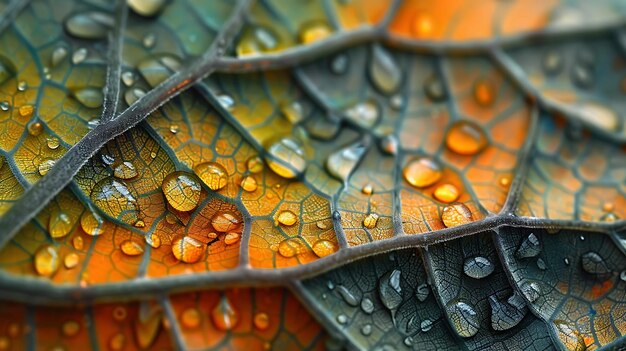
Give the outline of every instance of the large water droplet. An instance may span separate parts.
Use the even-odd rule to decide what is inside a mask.
[[[195,175],[183,172],[174,172],[165,177],[162,184],[162,190],[170,206],[179,211],[187,212],[195,209],[199,203],[201,192],[201,187]]]
[[[367,144],[363,142],[358,142],[353,144],[331,154],[327,157],[325,164],[327,171],[334,177],[345,182],[356,167],[367,150]]]
[[[226,186],[228,181],[228,173],[226,169],[220,164],[215,162],[208,162],[202,163],[194,167],[194,171],[197,175],[207,187],[214,191],[220,190]]]
[[[59,264],[60,259],[57,250],[52,246],[48,245],[44,245],[35,252],[34,259],[34,264],[36,272],[40,275],[49,277],[57,271]]]
[[[121,219],[125,222],[133,224],[138,220],[139,210],[136,194],[122,182],[118,181],[113,178],[105,178],[96,184],[92,190],[91,195],[91,199],[95,205],[108,215],[114,218]]]
[[[478,315],[473,306],[470,305],[462,301],[451,301],[447,306],[447,311],[455,331],[460,337],[468,338],[473,336],[479,331],[479,320]]]
[[[307,166],[307,162],[302,147],[299,142],[291,138],[285,137],[271,144],[267,149],[268,154],[266,160],[269,167],[278,175],[284,178],[294,178],[304,173]]]
[[[446,135],[446,144],[449,149],[454,152],[461,155],[473,155],[483,150],[487,145],[487,139],[481,127],[470,121],[457,121],[451,126]]]
[[[363,128],[369,129],[375,126],[378,122],[381,116],[380,111],[378,104],[371,100],[366,100],[366,101],[358,103],[344,110],[343,115],[344,118]]]
[[[468,276],[477,279],[481,279],[486,277],[490,275],[494,270],[494,266],[488,258],[481,256],[465,259],[464,266],[464,273]]]
[[[474,220],[471,212],[469,208],[465,205],[461,203],[456,203],[445,207],[442,214],[442,221],[445,226],[449,228],[470,223]]]
[[[60,210],[54,210],[50,215],[48,226],[49,234],[54,238],[61,238],[69,234],[73,228],[74,224],[72,220],[68,214]]]
[[[402,81],[402,73],[398,65],[391,54],[384,48],[377,44],[372,45],[371,57],[368,68],[369,74],[375,87],[385,94],[391,94],[398,89]]]
[[[84,88],[72,91],[73,97],[83,105],[88,108],[97,108],[101,107],[104,101],[104,97],[102,89],[90,87],[86,87],[88,88]]]
[[[440,166],[433,160],[429,158],[420,158],[409,162],[403,169],[403,175],[406,181],[413,186],[418,188],[422,188],[430,186],[437,182],[442,176],[442,171]]]
[[[522,298],[514,294],[506,302],[500,301],[495,295],[489,296],[489,301],[491,308],[491,325],[494,330],[501,331],[507,330],[512,328],[519,324],[524,317],[527,311],[527,309],[523,302],[517,301]]]
[[[65,21],[65,27],[68,32],[75,37],[83,39],[105,39],[109,31],[114,25],[114,18],[105,13],[96,11],[89,11],[87,12],[77,13]]]
[[[525,258],[536,257],[541,251],[541,244],[537,236],[532,232],[528,237],[523,240],[516,252],[516,256],[521,259],[521,258]]]
[[[400,282],[401,274],[400,270],[395,269],[384,274],[379,281],[378,288],[379,296],[382,302],[387,308],[391,310],[395,310],[402,302],[402,291]]]
[[[172,243],[172,252],[175,257],[180,261],[187,263],[194,263],[200,260],[204,255],[206,247],[203,243],[191,237],[187,236],[182,236],[175,239]]]
[[[181,68],[181,62],[179,58],[173,55],[167,54],[162,54],[160,55],[152,56],[140,62],[137,66],[140,73],[145,79],[151,87],[154,87],[168,78]]]
[[[165,0],[127,0],[128,6],[136,13],[143,16],[150,17],[155,15],[159,13],[164,7],[167,1]]]
[[[218,303],[213,310],[211,314],[212,320],[216,328],[219,330],[225,331],[230,330],[238,323],[239,317],[237,313],[231,305],[226,295],[222,295]]]
[[[605,275],[611,273],[611,271],[602,257],[596,252],[591,251],[582,255],[581,260],[582,267],[584,271],[591,274],[598,275]]]
[[[346,303],[351,306],[355,307],[359,305],[359,300],[349,289],[342,285],[337,285],[336,290]]]

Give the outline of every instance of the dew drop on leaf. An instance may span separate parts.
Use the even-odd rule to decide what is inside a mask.
[[[292,226],[297,223],[298,219],[298,218],[294,212],[290,210],[284,210],[279,212],[276,219],[279,224],[286,226]]]
[[[257,182],[253,176],[247,176],[242,179],[241,184],[240,184],[242,189],[247,192],[253,192],[257,190],[258,186]]]
[[[378,284],[378,288],[379,296],[384,306],[391,310],[395,310],[402,302],[402,291],[400,283],[401,274],[400,270],[395,269],[384,274],[380,279]]]
[[[189,329],[194,329],[200,326],[201,320],[201,316],[199,310],[195,308],[186,308],[183,312],[180,318],[182,326]]]
[[[174,172],[166,176],[162,184],[162,190],[169,205],[179,211],[186,212],[194,210],[197,206],[199,202],[201,193],[201,186],[195,175],[191,174],[178,171],[180,172]]]
[[[35,253],[34,258],[34,264],[36,272],[40,275],[49,277],[57,271],[59,267],[60,259],[57,250],[52,246],[48,245],[44,245],[38,249]]]
[[[474,307],[462,301],[450,301],[446,308],[454,330],[460,337],[468,338],[473,336],[479,331],[479,320],[478,315]]]
[[[218,212],[212,217],[211,224],[214,229],[219,232],[228,232],[237,230],[240,227],[241,223],[240,219],[234,214],[230,212],[224,211],[226,212]]]
[[[325,163],[326,169],[328,170],[329,174],[338,179],[345,182],[356,167],[367,150],[367,146],[363,142],[358,142],[337,151],[329,155]]]
[[[536,257],[541,251],[541,244],[537,236],[533,233],[532,233],[522,241],[519,247],[516,252],[516,256],[519,258],[525,258]]]
[[[160,54],[162,55],[151,56],[138,63],[137,68],[142,77],[146,80],[151,87],[155,87],[176,72],[181,69],[181,62],[179,58],[173,55],[167,54]]]
[[[194,263],[200,260],[204,255],[206,249],[204,244],[196,239],[188,236],[181,236],[172,241],[172,247],[171,247],[174,257],[180,261],[187,263]]]
[[[95,185],[90,196],[94,204],[108,215],[114,218],[121,219],[128,223],[134,224],[137,221],[139,210],[136,194],[122,182],[110,177],[102,180]]]
[[[474,155],[483,150],[487,145],[487,139],[483,131],[479,126],[472,122],[466,121],[457,121],[451,126],[446,135],[446,146],[452,151],[460,155]]]
[[[481,256],[477,256],[470,258],[466,259],[464,263],[464,273],[468,276],[477,279],[481,279],[486,277],[490,275],[494,270],[494,266],[488,258]]]
[[[120,244],[120,248],[125,255],[130,256],[136,256],[141,255],[144,251],[142,245],[135,241],[128,239],[129,240],[125,240]]]
[[[332,242],[331,241],[322,239],[323,240],[319,240],[314,244],[312,248],[314,253],[319,257],[325,257],[334,253],[337,249],[336,245]]]
[[[461,225],[467,224],[473,221],[473,217],[470,209],[465,205],[461,203],[453,203],[453,204],[446,206],[443,210],[441,218],[444,225],[449,228]]]
[[[210,189],[214,191],[220,190],[226,186],[228,181],[228,173],[226,169],[220,164],[216,162],[208,162],[202,163],[194,167],[194,172],[206,186]]]
[[[460,192],[458,188],[453,184],[445,183],[445,184],[438,185],[433,194],[434,198],[444,203],[450,203],[455,201],[459,198]]]
[[[262,312],[260,312],[255,314],[253,322],[256,329],[261,330],[261,331],[266,330],[269,326],[269,321],[270,323],[269,317],[266,313]]]
[[[415,187],[420,188],[431,186],[441,179],[442,175],[441,167],[433,160],[429,158],[419,158],[421,159],[412,160],[404,167],[403,172],[404,179],[410,184]]]
[[[307,162],[304,155],[304,151],[300,143],[294,139],[286,137],[278,140],[270,145],[267,149],[267,163],[270,169],[283,178],[294,178],[304,173],[307,166]]]
[[[89,11],[87,12],[77,13],[68,18],[65,23],[65,27],[68,33],[77,38],[84,39],[101,39],[106,38],[107,34],[114,24],[114,19],[109,15],[105,13],[96,11]]]
[[[238,324],[239,318],[238,314],[235,310],[226,296],[227,295],[222,295],[218,303],[214,308],[211,313],[211,317],[213,322],[215,326],[218,330],[226,331],[230,330]]]
[[[126,0],[128,6],[136,13],[143,16],[147,17],[151,17],[156,15],[163,9],[167,2],[167,0]]]
[[[48,223],[48,227],[49,233],[53,238],[61,238],[69,234],[72,230],[74,224],[68,214],[60,210],[55,210],[50,214],[50,218]]]
[[[386,49],[379,45],[373,44],[371,51],[371,56],[368,71],[374,85],[378,89],[385,94],[391,94],[399,88],[402,81],[402,73],[398,65],[391,54]]]

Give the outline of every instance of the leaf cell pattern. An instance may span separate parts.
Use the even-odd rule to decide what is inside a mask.
[[[612,349],[623,347],[626,264],[624,143],[625,33],[626,5],[621,1],[507,1],[339,0],[317,1],[253,0],[204,2],[195,0],[14,0],[0,2],[0,229],[0,350],[44,349],[141,350],[495,350]]]

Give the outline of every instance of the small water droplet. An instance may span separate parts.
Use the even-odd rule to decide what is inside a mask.
[[[278,251],[280,255],[287,258],[291,258],[304,251],[303,245],[300,240],[301,239],[295,238],[290,238],[292,239],[287,239],[280,242],[278,247]]]
[[[565,265],[569,265],[570,263],[568,258],[564,258],[564,261]]]
[[[28,88],[28,83],[27,85],[26,81],[19,81],[17,86],[17,90],[21,92],[23,92],[27,90]]]
[[[247,176],[242,179],[241,184],[240,184],[242,189],[247,192],[253,192],[257,190],[258,186],[257,182],[253,176]]]
[[[56,272],[59,266],[59,258],[57,250],[52,246],[48,245],[44,245],[38,249],[35,253],[34,258],[34,264],[36,272],[40,275],[49,277]]]
[[[179,211],[186,212],[194,210],[197,206],[199,202],[201,194],[201,187],[195,175],[178,171],[180,172],[174,172],[165,177],[162,184],[162,190],[169,205]]]
[[[155,249],[160,247],[162,242],[159,235],[155,233],[150,233],[152,234],[146,234],[145,239],[146,243]]]
[[[534,302],[540,297],[541,293],[541,291],[539,285],[535,282],[526,282],[522,284],[521,289],[522,292],[529,302]]]
[[[90,87],[86,87],[88,88],[84,88],[72,91],[72,96],[84,106],[88,108],[98,108],[102,106],[104,101],[104,97],[102,89]]]
[[[431,101],[436,102],[444,101],[447,96],[445,88],[441,80],[438,76],[433,75],[428,78],[424,83],[424,91],[426,95]]]
[[[370,324],[366,324],[362,326],[360,332],[361,330],[362,335],[367,336],[371,335],[372,330],[372,326]]]
[[[142,41],[142,45],[147,49],[150,49],[154,47],[156,43],[156,35],[153,33],[148,33],[143,37]]]
[[[284,211],[280,211],[277,215],[276,220],[279,224],[286,226],[291,226],[295,224],[298,220],[298,218],[295,213],[289,210],[282,210]]]
[[[374,310],[374,305],[373,301],[369,298],[366,297],[362,299],[360,305],[362,310],[367,314],[372,314]]]
[[[342,53],[340,53],[333,57],[330,62],[330,69],[333,74],[340,75],[344,74],[347,72],[349,64],[349,59],[347,55]]]
[[[370,213],[364,218],[363,222],[363,226],[368,229],[374,229],[376,226],[379,219],[379,218],[378,214],[374,213]]]
[[[72,246],[77,250],[82,250],[84,246],[84,242],[82,237],[80,236],[75,236],[72,240]]]
[[[227,245],[232,245],[237,243],[240,239],[240,234],[236,232],[228,232],[224,237],[224,243]]]
[[[424,319],[420,324],[420,328],[422,332],[427,332],[432,329],[433,323],[430,319]]]
[[[424,302],[427,298],[429,294],[430,289],[427,283],[421,283],[417,288],[415,294],[418,299],[420,302]]]
[[[454,203],[444,208],[441,219],[444,225],[448,228],[457,226],[467,224],[473,221],[472,213],[469,208],[465,205],[461,203]]]
[[[413,339],[409,336],[410,337],[406,337],[403,341],[403,342],[406,346],[410,346],[409,347],[413,345]]]
[[[377,44],[372,45],[370,61],[368,67],[368,71],[371,79],[375,87],[384,94],[391,94],[399,88],[402,81],[402,72],[391,54],[384,48]]]
[[[175,239],[172,243],[172,252],[175,257],[180,261],[187,263],[194,263],[200,260],[204,256],[205,250],[205,245],[201,242],[191,237],[187,236],[182,236]]]
[[[575,64],[571,70],[571,78],[574,84],[583,89],[591,87],[593,83],[593,79],[592,72],[590,68],[580,64]]]
[[[451,126],[446,135],[446,146],[452,151],[461,155],[473,155],[483,150],[487,145],[487,139],[481,127],[470,121],[457,121]]]
[[[35,109],[33,105],[23,105],[18,108],[18,112],[21,117],[23,117],[27,118],[32,116],[34,112]]]
[[[173,55],[167,54],[162,54],[160,55],[151,56],[141,61],[137,66],[137,68],[142,77],[146,80],[151,87],[155,87],[175,73],[181,68],[182,64],[179,58]]]
[[[379,282],[378,287],[379,296],[383,304],[390,310],[394,310],[401,304],[402,300],[402,291],[400,282],[401,274],[400,270],[395,269],[386,273],[386,274],[382,276]]]
[[[299,142],[292,138],[284,137],[271,144],[267,149],[268,154],[266,160],[269,167],[273,171],[278,175],[284,178],[294,178],[304,173],[307,166],[307,162],[304,156],[304,151]]]
[[[88,54],[88,50],[85,48],[79,48],[73,53],[72,58],[72,62],[73,64],[77,64],[81,63],[87,58]]]
[[[438,186],[437,187],[434,192],[433,195],[434,198],[444,203],[451,203],[455,201],[459,198],[460,194],[460,190],[454,185],[449,183],[445,183]]]
[[[39,121],[36,121],[29,123],[27,127],[28,129],[28,133],[32,136],[36,136],[41,135],[41,134],[43,131],[43,125]]]
[[[71,337],[77,335],[80,330],[80,326],[78,322],[72,320],[68,320],[63,323],[61,328],[62,332],[65,337]]]
[[[180,317],[181,321],[181,325],[185,328],[190,329],[194,329],[200,326],[201,320],[201,316],[200,311],[196,308],[191,307],[184,310]]]
[[[349,289],[342,285],[337,285],[336,290],[345,302],[350,306],[351,306],[355,307],[359,305],[359,301],[358,299]]]
[[[44,176],[53,168],[56,163],[56,159],[45,158],[38,166],[38,171],[39,175]]]
[[[561,70],[563,66],[563,57],[557,50],[551,50],[546,52],[546,53],[543,57],[542,64],[544,71],[549,75],[553,75],[558,74]]]
[[[358,103],[344,110],[342,116],[346,119],[363,128],[369,129],[373,127],[377,124],[379,120],[381,115],[379,107],[377,103],[372,100],[366,100],[366,101]]]
[[[237,45],[236,49],[238,57],[257,55],[264,53],[273,51],[279,47],[279,41],[278,37],[270,28],[259,26],[255,26],[253,27],[249,27],[244,30],[240,40]]]
[[[104,231],[103,226],[104,228],[104,219],[96,212],[92,210],[86,210],[81,216],[80,221],[81,227],[85,233],[94,236],[102,234]]]
[[[526,306],[521,301],[521,305],[515,300],[519,298],[515,294],[509,298],[507,302],[501,301],[494,295],[489,296],[489,301],[491,308],[491,325],[494,330],[499,331],[509,330],[519,324],[526,314],[527,310]]]
[[[612,272],[611,271],[602,257],[596,252],[591,251],[582,255],[581,260],[582,267],[585,272],[596,275],[606,275]]]
[[[121,219],[127,223],[132,224],[137,221],[139,213],[139,209],[137,200],[138,196],[122,182],[118,181],[113,178],[105,178],[96,184],[92,190],[90,195],[93,202],[100,209],[111,217]]]
[[[141,255],[144,251],[143,247],[138,243],[136,241],[130,240],[125,240],[120,244],[120,248],[123,253],[129,256],[136,256]]]
[[[315,20],[303,24],[299,31],[299,35],[300,43],[307,44],[324,39],[332,34],[332,30],[330,26],[324,21]]]
[[[121,162],[113,167],[114,175],[116,178],[125,180],[135,178],[138,174],[136,169],[133,163],[128,161],[123,161],[125,162]]]
[[[620,273],[620,278],[622,281],[626,281],[626,270],[622,271]]]
[[[342,181],[347,181],[349,177],[360,161],[367,150],[367,145],[363,142],[358,142],[330,154],[326,160],[325,164],[326,168],[330,175]]]
[[[519,247],[516,252],[516,256],[521,259],[524,258],[536,257],[541,251],[541,244],[537,236],[533,233],[530,233],[521,243]]]
[[[167,2],[166,0],[126,0],[128,6],[136,13],[142,16],[151,17],[157,15],[164,7]]]
[[[238,322],[239,318],[238,314],[232,306],[226,295],[222,295],[218,304],[216,305],[211,314],[212,320],[215,326],[219,330],[226,331],[230,330],[236,326]]]
[[[77,38],[84,39],[101,39],[106,38],[110,29],[114,26],[115,22],[112,16],[105,13],[97,11],[88,11],[86,12],[78,13],[68,18],[65,22],[65,28],[69,34]]]
[[[294,124],[301,122],[304,118],[304,110],[302,104],[298,101],[293,101],[289,102],[284,102],[280,104],[280,110],[282,115],[289,121]]]
[[[372,194],[374,190],[372,185],[369,183],[365,185],[364,185],[361,191],[362,191],[362,193],[366,195],[370,195]]]
[[[329,280],[328,282],[327,280],[327,285],[326,283],[328,289],[330,290],[334,290],[335,286],[333,282]]]
[[[71,269],[77,266],[79,262],[79,256],[75,253],[71,252],[73,253],[68,253],[64,258],[64,265],[67,269]]]
[[[321,239],[323,240],[318,240],[313,246],[312,248],[314,253],[319,257],[325,257],[334,253],[337,251],[337,247],[335,243],[331,242],[332,241]]]
[[[264,168],[262,159],[258,156],[251,156],[246,162],[246,166],[249,172],[252,173],[260,173],[263,169]]]
[[[403,169],[403,175],[406,181],[413,186],[418,188],[422,188],[430,186],[436,183],[442,176],[442,171],[440,166],[433,160],[429,158],[420,158],[409,162]]]
[[[396,155],[398,151],[398,145],[399,143],[397,138],[392,134],[391,134],[383,136],[380,140],[380,149],[385,153],[389,155]]]
[[[69,215],[61,210],[54,210],[50,215],[48,226],[49,234],[54,238],[61,238],[67,235],[72,231],[74,224]]]
[[[253,323],[255,327],[259,330],[266,330],[269,326],[269,317],[266,313],[262,312],[260,312],[255,314]]]
[[[491,81],[483,79],[480,79],[475,83],[474,88],[474,97],[478,104],[482,106],[487,106],[492,105],[495,99],[496,90]]]
[[[216,162],[208,162],[202,163],[194,167],[194,172],[210,190],[216,191],[222,189],[227,185],[228,181],[228,173],[226,169],[220,164]]]
[[[135,74],[131,71],[126,71],[121,74],[121,79],[125,86],[129,87],[133,85],[135,82]]]
[[[341,314],[337,316],[336,319],[338,323],[343,325],[348,323],[348,318],[345,314]]]
[[[452,325],[456,333],[461,337],[467,338],[475,335],[479,329],[479,322],[478,315],[473,306],[470,305],[462,301],[456,300],[458,301],[451,301],[447,306],[447,312],[452,323]]]
[[[211,224],[214,229],[218,232],[229,232],[237,230],[241,224],[241,220],[234,214],[230,212],[218,212],[212,217]]]
[[[537,267],[544,272],[547,268],[545,261],[542,258],[538,258],[536,262]]]
[[[58,138],[54,137],[48,137],[46,140],[47,145],[49,149],[53,150],[57,149],[60,145],[60,142]]]
[[[7,101],[4,101],[0,102],[0,109],[3,111],[8,111],[10,107],[10,103]]]
[[[481,279],[486,277],[493,273],[495,267],[488,258],[481,256],[477,256],[475,257],[466,259],[464,263],[464,273],[468,276],[477,279]]]

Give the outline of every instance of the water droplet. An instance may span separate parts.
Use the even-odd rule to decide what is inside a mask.
[[[391,54],[386,49],[379,45],[376,44],[372,45],[371,57],[368,68],[369,75],[375,87],[383,93],[386,94],[391,94],[399,88],[402,81],[402,72]]]
[[[232,245],[237,243],[240,239],[240,234],[235,232],[230,232],[226,234],[224,238],[224,243],[227,245]]]
[[[252,173],[260,173],[263,169],[263,163],[262,159],[258,156],[251,156],[246,162],[246,166],[249,172]]]
[[[359,301],[358,299],[349,289],[342,285],[337,285],[336,290],[345,302],[350,306],[351,306],[355,307],[359,305]]]
[[[25,80],[24,82],[23,80],[18,82],[17,89],[18,91],[23,92],[28,88],[28,85]]]
[[[290,238],[292,239],[287,239],[280,242],[278,247],[278,251],[281,256],[288,258],[294,257],[298,254],[304,250],[303,245],[300,240],[301,239],[295,238]]]
[[[540,297],[541,293],[541,291],[539,285],[535,282],[526,282],[521,285],[521,290],[524,295],[529,302],[534,302]]]
[[[499,331],[509,330],[519,324],[526,314],[527,310],[526,306],[522,303],[522,305],[515,301],[518,297],[515,294],[509,298],[507,302],[500,301],[494,294],[489,297],[489,301],[491,308],[491,325],[494,330]]]
[[[77,335],[80,330],[80,326],[78,322],[71,320],[67,321],[62,324],[62,332],[65,337],[71,337]]]
[[[481,279],[486,277],[490,275],[494,270],[494,266],[488,258],[480,256],[476,257],[465,259],[464,266],[464,273],[468,276],[477,279]]]
[[[406,337],[403,341],[403,342],[406,346],[410,346],[409,347],[413,345],[413,339],[409,336],[410,337]]]
[[[312,248],[314,253],[319,257],[325,257],[334,253],[337,251],[337,246],[332,242],[331,241],[322,239],[323,240],[318,240],[313,246]],[[318,224],[320,223],[319,221]]]
[[[444,86],[442,82],[438,77],[433,75],[428,78],[424,83],[424,91],[427,97],[431,99],[434,102],[439,102],[444,100],[447,96]]]
[[[148,33],[143,37],[142,42],[144,48],[149,49],[153,48],[155,46],[156,42],[156,35],[153,33]]]
[[[129,256],[136,256],[141,255],[144,251],[142,245],[132,240],[124,240],[120,245],[120,249],[121,249],[123,253]]]
[[[3,111],[8,111],[10,107],[10,105],[8,101],[4,101],[0,102],[0,109]]]
[[[226,186],[228,181],[228,173],[226,169],[220,164],[215,162],[205,162],[207,163],[202,163],[194,167],[194,171],[197,175],[207,187],[214,191],[220,190]]]
[[[600,219],[601,221],[606,222],[615,222],[618,218],[615,214],[611,213],[605,213]]]
[[[420,324],[420,328],[422,332],[427,332],[432,329],[433,323],[430,319],[424,319]]]
[[[380,149],[385,153],[389,155],[396,155],[398,150],[398,145],[399,143],[397,138],[392,134],[391,134],[383,136],[380,140]]]
[[[532,232],[528,237],[523,240],[516,252],[516,256],[521,259],[524,258],[536,257],[541,251],[541,244],[537,236]]]
[[[577,329],[567,322],[563,320],[555,320],[554,323],[558,333],[557,335],[561,341],[565,345],[566,349],[574,351],[583,351],[587,349],[584,339]]]
[[[155,15],[159,13],[164,7],[167,1],[165,0],[127,0],[128,6],[136,13],[143,16],[150,17]]]
[[[602,257],[596,252],[591,251],[582,255],[581,260],[583,270],[588,273],[596,275],[603,275],[610,274],[611,271]]]
[[[110,339],[108,344],[110,349],[113,351],[120,351],[124,348],[125,342],[125,338],[124,334],[120,333],[117,333]]]
[[[169,205],[179,211],[187,212],[195,209],[199,202],[201,194],[201,187],[196,177],[192,174],[178,171],[180,172],[174,172],[165,177],[162,184],[162,190]]]
[[[433,194],[434,198],[444,203],[450,203],[455,201],[459,198],[460,194],[460,190],[453,184],[445,183],[445,184],[438,185]]]
[[[371,100],[366,100],[366,101],[358,103],[344,110],[342,116],[346,119],[363,128],[369,129],[373,127],[377,124],[379,120],[381,115],[379,107],[377,103]]]
[[[575,64],[571,70],[571,78],[574,83],[579,87],[584,89],[589,87],[593,84],[593,79],[592,72],[590,68],[580,64]]]
[[[308,163],[304,157],[304,151],[300,143],[293,139],[285,137],[280,139],[269,146],[267,150],[268,154],[266,160],[269,167],[278,175],[284,178],[294,178],[304,173]]]
[[[52,246],[48,245],[44,245],[38,249],[35,253],[34,258],[34,264],[36,272],[40,275],[49,277],[56,272],[59,266],[59,257],[56,249]]]
[[[429,294],[430,289],[427,283],[421,283],[417,288],[415,294],[418,299],[420,302],[424,302],[427,298]]]
[[[269,326],[269,317],[266,313],[262,312],[260,312],[255,314],[253,323],[255,327],[259,330],[266,330]]]
[[[536,262],[537,266],[540,270],[545,271],[547,268],[545,261],[541,258],[538,258]]]
[[[368,336],[371,335],[372,330],[372,326],[370,324],[366,324],[362,326],[360,331],[364,336]]]
[[[483,150],[487,145],[487,140],[482,128],[470,121],[457,121],[451,126],[446,135],[446,144],[449,149],[454,152],[461,155],[473,155]]]
[[[75,253],[71,252],[73,253],[68,253],[64,258],[64,265],[67,269],[71,269],[77,266],[79,262],[79,256]]]
[[[44,176],[53,168],[56,163],[56,159],[45,158],[38,166],[38,171],[39,175]]]
[[[125,86],[129,87],[133,85],[135,82],[135,74],[131,71],[126,71],[121,74],[121,79]]]
[[[402,300],[402,291],[400,282],[401,274],[400,270],[395,269],[389,272],[382,276],[379,282],[378,287],[379,296],[383,304],[390,310],[394,310],[401,304]]]
[[[467,224],[473,221],[472,213],[469,208],[465,205],[461,203],[454,203],[444,208],[441,219],[444,225],[449,228],[461,225]]]
[[[295,213],[289,210],[284,210],[279,212],[276,219],[279,224],[286,226],[291,226],[295,224],[298,220],[298,218]]]
[[[422,188],[430,186],[436,183],[442,176],[442,172],[441,168],[434,160],[427,158],[420,158],[409,162],[403,169],[403,175],[406,181],[413,186],[418,188]]]
[[[326,283],[328,289],[330,290],[334,290],[335,286],[333,282],[329,280],[328,282],[327,280],[327,285]]]
[[[171,124],[169,128],[169,131],[173,134],[177,134],[180,130],[180,126],[177,124]]]
[[[342,181],[347,181],[350,175],[356,167],[367,150],[367,145],[363,142],[358,142],[346,147],[329,155],[325,163],[326,168],[330,175]]]
[[[145,238],[146,243],[151,246],[151,247],[156,249],[160,247],[162,242],[159,235],[155,233],[151,233],[146,235]]]
[[[218,330],[226,331],[231,329],[237,324],[239,317],[237,313],[231,305],[229,299],[223,294],[219,302],[212,311],[211,315],[213,323]]]
[[[204,256],[205,250],[205,245],[201,242],[191,237],[187,236],[182,236],[175,239],[172,243],[172,252],[175,257],[180,261],[187,263],[194,263],[200,260]]]
[[[89,12],[76,13],[65,21],[65,28],[70,35],[81,39],[105,39],[109,31],[115,24],[113,17],[105,13],[96,11],[87,11]]]
[[[211,224],[217,232],[229,232],[237,230],[240,227],[241,223],[240,219],[234,214],[230,212],[218,212],[212,217]]]
[[[86,48],[79,48],[73,53],[72,58],[72,63],[74,64],[78,64],[82,62],[87,58],[88,54],[88,52]]]
[[[258,55],[266,52],[270,52],[278,48],[279,44],[278,37],[270,28],[259,26],[245,28],[236,49],[238,57],[253,55]]]
[[[128,89],[125,93],[124,95],[125,101],[129,106],[133,104],[141,98],[147,94],[144,90],[136,88],[132,88],[134,89]]]
[[[137,201],[138,196],[122,182],[118,181],[113,178],[105,178],[96,184],[92,190],[91,195],[91,199],[96,206],[111,217],[121,219],[125,222],[131,224],[136,222],[139,214],[139,209]]]
[[[349,59],[347,55],[342,53],[340,53],[333,57],[330,62],[330,68],[331,72],[337,75],[341,75],[346,73],[348,69],[349,63]]]
[[[558,51],[554,50],[550,50],[543,56],[542,65],[545,72],[549,75],[554,75],[560,72],[563,66],[563,57]]]
[[[53,150],[57,149],[60,145],[60,142],[58,138],[54,137],[50,137],[46,139],[46,142],[49,149]]]
[[[293,101],[291,102],[284,102],[280,104],[281,114],[289,121],[294,124],[301,122],[304,118],[304,113],[302,104],[298,101]]]
[[[104,101],[104,97],[102,89],[90,87],[86,87],[88,88],[84,88],[72,91],[73,97],[83,105],[88,108],[98,108],[102,106]]]
[[[564,261],[565,265],[569,265],[570,263],[568,258],[566,258],[568,257],[564,258]]]
[[[474,97],[478,104],[482,106],[488,106],[494,103],[495,97],[496,92],[492,82],[484,79],[479,79],[474,86],[473,94],[474,92]]]
[[[125,180],[135,178],[138,174],[136,169],[133,163],[128,161],[124,161],[119,163],[113,167],[114,177]]]
[[[447,312],[452,323],[452,325],[456,333],[461,337],[467,338],[473,336],[479,331],[479,321],[477,313],[474,308],[474,307],[462,301],[451,301],[447,307]]]
[[[366,297],[362,299],[360,305],[362,310],[367,314],[372,314],[374,310],[374,304],[372,300]]]
[[[49,234],[54,238],[61,238],[69,234],[73,228],[74,224],[68,214],[60,210],[54,210],[50,215],[48,226]]]
[[[32,136],[36,136],[40,135],[43,131],[43,124],[37,121],[36,122],[32,122],[28,124],[27,129],[28,127],[28,133]]]
[[[326,38],[332,34],[332,29],[327,23],[323,21],[315,20],[306,23],[302,25],[299,31],[299,35],[300,43],[304,44],[308,44],[316,41],[321,40]]]
[[[253,176],[247,176],[242,179],[241,184],[240,184],[243,190],[247,192],[253,192],[257,190],[258,186],[257,182]]]
[[[21,117],[23,117],[27,118],[32,116],[34,112],[34,106],[32,105],[23,105],[18,108],[18,112]]]
[[[75,236],[72,240],[72,246],[77,250],[82,250],[84,246],[84,242],[82,237],[80,236]]]
[[[181,320],[181,325],[185,328],[190,329],[194,329],[200,326],[201,320],[201,315],[197,308],[188,308],[184,310],[180,318]]]
[[[336,319],[338,323],[343,325],[348,323],[348,318],[345,314],[341,314],[337,316]]]
[[[374,229],[376,226],[379,219],[379,218],[378,214],[374,213],[370,213],[364,218],[363,222],[363,226],[366,228],[370,229]]]
[[[94,211],[90,210],[86,210],[81,216],[80,221],[81,227],[85,233],[94,236],[102,234],[104,232],[103,228],[104,224],[104,220],[99,214]]]
[[[362,193],[366,195],[370,195],[372,194],[374,190],[372,185],[369,183],[365,185],[364,185],[361,191],[362,191]]]
[[[156,86],[168,78],[180,69],[182,65],[180,59],[173,55],[167,54],[162,54],[160,55],[151,56],[141,61],[137,66],[138,71],[145,79],[152,88]]]

